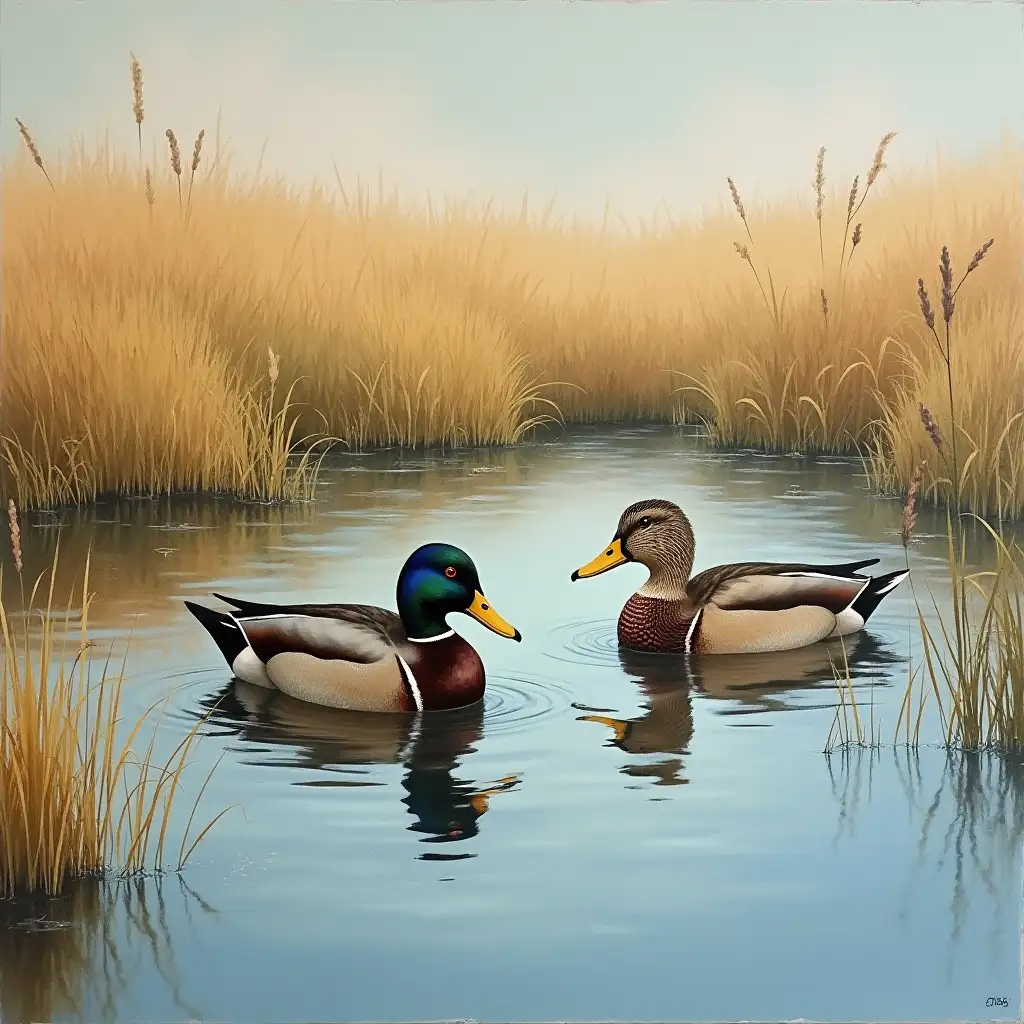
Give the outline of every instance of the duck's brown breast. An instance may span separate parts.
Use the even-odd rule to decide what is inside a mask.
[[[485,690],[485,672],[483,662],[474,648],[455,632],[447,638],[429,642],[410,642],[404,646],[402,653],[414,675],[416,684],[419,688],[424,711],[448,710],[473,704],[482,698]]]
[[[649,597],[636,593],[627,601],[619,616],[617,632],[620,645],[636,650],[672,653],[685,653],[687,633],[695,615],[695,610],[687,604],[677,601]]]

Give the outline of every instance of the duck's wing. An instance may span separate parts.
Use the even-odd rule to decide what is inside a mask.
[[[289,624],[290,620],[302,620],[302,630],[318,637],[329,638],[326,642],[344,645],[352,639],[358,649],[374,646],[374,639],[392,649],[406,642],[407,637],[400,618],[397,614],[381,607],[362,604],[313,604],[279,605],[232,598],[214,593],[215,597],[236,609],[234,617],[248,634],[249,623],[258,620],[266,620],[264,627],[269,628],[271,621],[280,620],[283,631],[298,628],[295,623]]]
[[[393,613],[367,606],[336,606],[336,614],[328,617],[320,613],[308,614],[299,609],[256,614],[244,613],[234,617],[255,654],[264,665],[279,654],[305,654],[319,660],[371,664],[396,655],[396,642],[393,635],[395,627],[391,620]]]
[[[784,611],[798,607],[813,606],[823,608],[835,615],[849,607],[859,594],[871,582],[869,576],[859,574],[857,570],[878,563],[878,558],[857,562],[827,565],[757,562],[727,564],[710,568],[692,578],[687,586],[687,595],[696,607],[701,607],[709,603],[728,610]]]

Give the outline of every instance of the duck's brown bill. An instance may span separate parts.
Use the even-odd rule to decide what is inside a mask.
[[[491,630],[501,636],[520,642],[522,638],[520,632],[495,611],[486,597],[478,591],[474,595],[474,599],[466,613]]]
[[[572,573],[571,581],[595,576],[626,563],[629,559],[623,550],[621,539],[615,538],[604,552]]]

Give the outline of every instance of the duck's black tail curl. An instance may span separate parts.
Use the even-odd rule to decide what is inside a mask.
[[[233,669],[236,658],[249,645],[243,632],[236,622],[228,615],[187,600],[183,603],[210,634],[229,666]]]
[[[851,610],[857,613],[865,623],[887,594],[894,590],[900,583],[910,575],[909,569],[903,569],[872,578],[870,582],[852,603]]]

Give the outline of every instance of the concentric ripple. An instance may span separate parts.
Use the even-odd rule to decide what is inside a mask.
[[[554,628],[547,635],[558,645],[556,650],[545,651],[545,656],[574,665],[601,667],[616,667],[620,664],[616,620],[612,619],[573,621]]]
[[[556,682],[538,677],[495,675],[488,679],[484,700],[484,727],[487,734],[519,732],[534,726],[542,719],[570,708],[572,696],[568,688]]]

